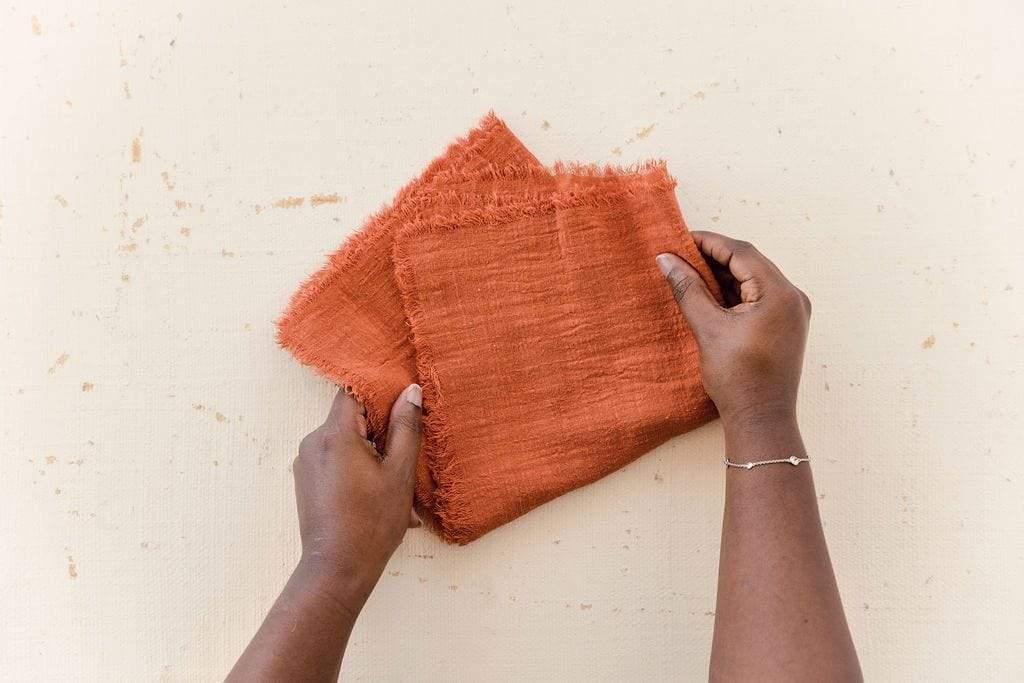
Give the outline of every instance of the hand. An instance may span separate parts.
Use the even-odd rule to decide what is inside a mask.
[[[671,286],[673,294],[697,340],[705,389],[716,405],[726,425],[739,421],[767,419],[774,420],[795,417],[796,401],[811,310],[809,298],[785,278],[776,266],[750,244],[710,232],[696,231],[691,234],[721,286],[726,307],[717,303],[696,271],[681,258],[673,254],[659,254],[657,263]]]
[[[381,458],[367,439],[367,423],[363,406],[342,390],[337,394],[325,423],[304,438],[293,466],[303,552],[302,563],[326,572],[344,583],[348,596],[354,595],[365,601],[408,527],[419,526],[419,520],[412,508],[414,475],[421,442],[421,388],[414,384],[406,388],[393,405],[389,423],[385,454]],[[361,604],[345,606],[358,610]]]

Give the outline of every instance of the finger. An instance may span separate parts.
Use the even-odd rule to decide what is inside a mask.
[[[333,430],[358,433],[361,438],[366,438],[365,408],[362,403],[348,393],[343,388],[338,391],[333,401],[324,425]]]
[[[738,284],[742,301],[749,302],[760,298],[762,287],[785,279],[777,267],[751,244],[746,242],[708,231],[693,231],[691,234],[696,244],[703,254],[714,262],[728,269]]]
[[[417,384],[411,384],[404,390],[393,405],[389,421],[383,465],[387,468],[396,471],[403,479],[407,478],[411,486],[416,463],[420,450],[422,431],[422,388]]]
[[[694,333],[698,335],[723,312],[710,293],[697,271],[676,254],[664,253],[656,257],[657,264],[670,285],[674,298]]]

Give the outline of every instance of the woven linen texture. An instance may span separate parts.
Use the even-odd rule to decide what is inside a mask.
[[[408,383],[420,382],[424,395],[424,444],[417,470],[415,507],[435,531],[450,542],[466,543],[545,502],[618,469],[664,441],[713,419],[716,413],[701,384],[696,344],[653,259],[660,252],[675,252],[694,266],[717,297],[719,289],[685,228],[665,164],[654,161],[629,170],[562,164],[546,170],[499,118],[490,113],[471,133],[456,142],[332,255],[325,266],[298,289],[279,322],[279,343],[298,359],[345,388],[365,404],[370,432],[381,449],[391,404]]]

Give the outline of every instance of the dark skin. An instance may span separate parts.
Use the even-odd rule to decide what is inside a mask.
[[[746,469],[728,468],[719,571],[718,594],[710,670],[711,680],[861,680],[860,667],[845,618],[821,524],[810,463],[769,465]],[[807,455],[797,423],[796,402],[811,311],[809,298],[785,278],[779,269],[750,244],[710,232],[694,232],[694,238],[722,288],[726,306],[719,306],[695,271],[676,255],[660,255],[657,260],[698,342],[705,389],[718,407],[724,428],[726,453],[731,461],[740,463]]]
[[[411,509],[415,464],[420,445],[420,387],[411,384],[393,405],[385,455],[379,456],[367,441],[365,413],[358,402],[340,391],[324,424],[303,440],[294,468],[303,552],[298,566],[254,638],[231,672],[228,680],[337,680],[347,641],[357,616],[408,527],[420,524]],[[728,468],[716,616],[710,667],[711,680],[862,680],[858,661],[845,619],[821,525],[809,463],[765,465],[748,470]],[[811,308],[808,298],[751,245],[715,233],[695,232],[693,237],[722,288],[726,306],[717,304],[696,272],[675,254],[662,254],[656,259],[698,342],[706,391],[718,407],[724,428],[726,452],[735,463],[806,455],[796,419],[796,403]]]

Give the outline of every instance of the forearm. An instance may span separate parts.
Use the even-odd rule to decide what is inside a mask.
[[[751,470],[728,468],[714,640],[711,661],[711,679],[776,679],[859,680],[859,667],[841,603],[822,530],[809,462],[796,466],[780,464],[757,467]],[[726,421],[726,452],[731,460],[745,462],[807,455],[794,416],[784,415],[765,419]]]
[[[342,657],[357,616],[373,586],[365,587],[365,580],[345,577],[318,563],[302,560],[298,565],[257,633],[229,675],[228,681],[274,680],[334,681],[338,679]]]

